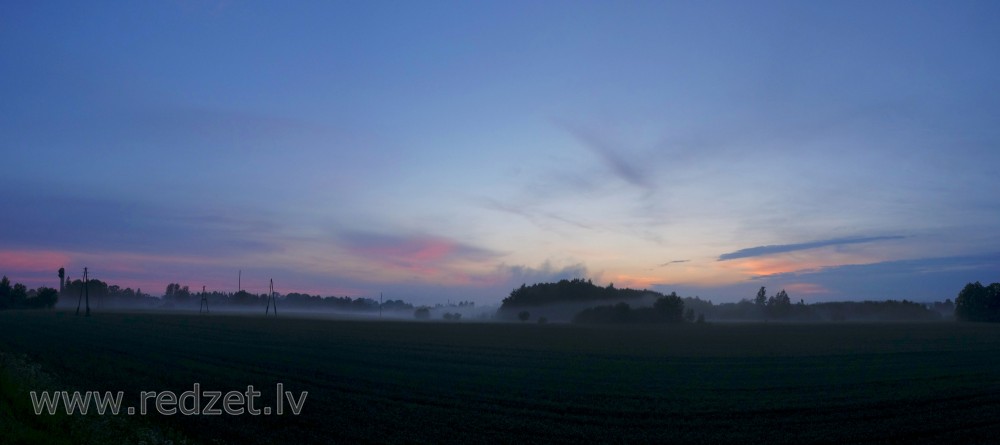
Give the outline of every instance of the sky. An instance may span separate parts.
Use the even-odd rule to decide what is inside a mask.
[[[233,292],[241,270],[243,288],[264,294],[271,278],[278,292],[401,299],[423,305],[464,299],[494,305],[519,285],[573,278],[727,302],[753,297],[761,285],[807,302],[875,299],[943,300],[954,297],[967,281],[1000,282],[1000,87],[1000,2],[549,1],[301,2],[170,0],[118,2],[4,2],[0,7],[0,273],[29,286],[58,286],[57,268],[78,279],[86,266],[93,278],[161,296],[169,283]]]

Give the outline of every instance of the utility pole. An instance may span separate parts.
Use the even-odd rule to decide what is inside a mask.
[[[383,296],[382,292],[380,292],[380,293],[380,298],[379,313],[379,317],[381,320],[382,316]]]
[[[199,313],[202,313],[202,307],[204,307],[204,312],[207,313],[209,312],[208,307],[207,295],[206,294],[205,287],[203,284],[203,289],[201,297],[201,300],[199,308]]]
[[[270,279],[270,283],[268,300],[268,304],[265,313],[266,317],[269,313],[270,308],[273,301],[274,309],[274,314],[276,318],[277,312],[276,299],[273,284],[273,279]]]
[[[81,301],[85,295],[86,301],[86,311],[85,316],[90,316],[89,297],[89,279],[88,270],[85,266],[84,271],[83,287],[80,292],[80,296],[78,298],[78,306],[76,312],[77,317],[80,312],[80,307]]]
[[[90,316],[89,295],[89,275],[88,270],[85,266],[84,273],[84,283],[86,307],[86,312],[85,316]]]

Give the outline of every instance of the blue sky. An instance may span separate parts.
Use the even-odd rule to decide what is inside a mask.
[[[55,270],[65,266],[73,278],[86,265],[94,277],[159,295],[169,282],[233,291],[238,269],[248,289],[264,291],[271,277],[280,291],[359,296],[385,294],[423,304],[458,299],[496,303],[520,283],[577,277],[727,301],[753,296],[761,285],[810,301],[899,298],[931,300],[953,297],[967,281],[997,282],[1000,271],[1000,197],[995,184],[1000,151],[1000,7],[994,2],[299,2],[166,1],[162,2],[31,2],[0,5],[0,148],[4,158],[0,187],[0,273],[32,286],[56,284]]]

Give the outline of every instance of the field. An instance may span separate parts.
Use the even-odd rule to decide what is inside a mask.
[[[0,352],[25,358],[53,377],[56,386],[31,390],[125,390],[125,405],[136,405],[140,390],[187,392],[197,381],[203,390],[244,390],[251,384],[262,391],[265,404],[274,400],[274,384],[282,382],[286,390],[310,392],[300,415],[266,416],[137,416],[126,419],[130,428],[156,424],[195,443],[369,443],[373,442],[628,443],[763,443],[992,443],[1000,433],[1000,326],[950,323],[900,324],[722,324],[622,328],[524,324],[381,322],[183,314],[103,313],[87,318],[64,312],[0,312]],[[19,376],[7,373],[5,387]],[[23,402],[3,409],[25,409]],[[85,421],[101,420],[89,413]]]

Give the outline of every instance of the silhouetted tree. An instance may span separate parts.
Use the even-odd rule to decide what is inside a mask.
[[[692,308],[687,308],[684,313],[684,320],[688,322],[694,322],[695,320],[695,312]]]
[[[9,279],[4,275],[0,281],[0,309],[6,309],[11,308],[11,297],[12,287]]]
[[[960,292],[955,301],[955,318],[962,321],[1000,322],[1000,283],[994,283],[988,286],[984,286],[978,281],[974,283],[968,283]]]
[[[12,288],[9,299],[10,299],[10,307],[15,308],[22,308],[26,306],[28,294],[26,286],[20,283],[16,283]]]
[[[760,307],[764,307],[767,302],[766,287],[762,286],[757,293],[754,300],[754,304]]]
[[[767,300],[767,308],[769,316],[777,318],[785,318],[791,313],[791,301],[786,291],[783,289]]]
[[[524,322],[530,319],[530,312],[526,311],[522,311],[518,313],[518,319],[523,322]]]
[[[52,309],[58,300],[58,291],[51,288],[41,287],[36,291],[36,295],[33,297],[28,299],[29,303],[29,307]]]
[[[171,283],[167,285],[164,297],[167,300],[179,303],[186,303],[190,298],[191,294],[188,286],[182,286],[177,283]]]
[[[674,291],[670,294],[658,299],[654,303],[653,307],[659,318],[666,322],[675,323],[683,321],[684,302]]]
[[[36,290],[29,291],[26,286],[20,283],[12,284],[5,275],[0,281],[0,310],[5,309],[24,309],[47,308],[53,307],[57,300],[57,291],[53,289],[42,287]]]

